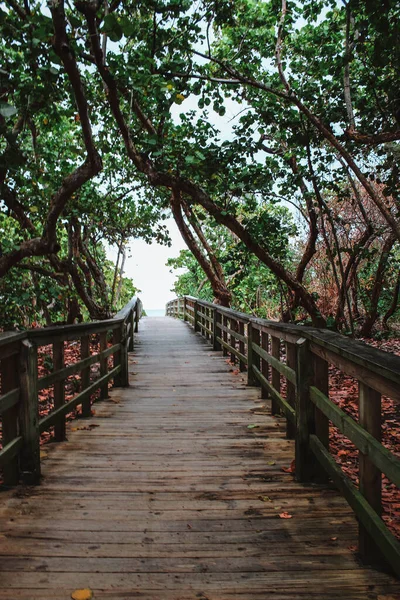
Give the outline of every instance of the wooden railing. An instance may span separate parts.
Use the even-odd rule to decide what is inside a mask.
[[[100,398],[107,398],[108,382],[112,379],[115,386],[128,386],[128,351],[133,349],[134,337],[141,314],[141,300],[134,298],[114,317],[107,320],[71,325],[34,329],[25,332],[0,334],[0,369],[1,381],[0,412],[2,424],[2,448],[0,452],[0,467],[3,473],[3,481],[6,486],[15,485],[21,480],[28,484],[37,484],[40,479],[40,435],[54,426],[54,441],[65,440],[66,415],[80,405],[83,417],[91,416],[91,395],[100,389]],[[53,372],[43,377],[38,378],[38,348],[52,345]],[[39,420],[38,391],[54,386],[54,409]],[[75,340],[80,344],[80,360],[65,367],[64,356],[64,342]],[[80,374],[80,390],[73,398],[65,403],[65,381],[73,374]],[[90,353],[90,337],[97,333],[100,351],[95,354]],[[90,377],[91,365],[99,364],[99,376],[92,382]],[[108,362],[112,355],[113,365],[109,371]]]
[[[271,414],[283,414],[286,418],[287,437],[295,439],[295,477],[300,482],[325,482],[330,478],[338,487],[355,513],[359,522],[359,552],[363,559],[369,562],[381,561],[383,557],[400,576],[400,544],[381,519],[382,509],[381,497],[382,473],[398,486],[400,485],[400,460],[381,444],[381,394],[398,402],[400,398],[400,358],[330,331],[275,322],[257,318],[201,300],[186,296],[169,302],[166,307],[166,314],[186,321],[218,350],[229,356],[247,375],[249,385],[261,385],[262,397],[271,399]],[[359,382],[359,416],[357,422],[340,409],[329,397],[328,367],[330,363]],[[355,445],[359,452],[359,484],[358,489],[344,473],[329,451],[329,426],[330,422]],[[286,398],[281,393],[281,376],[286,380]]]

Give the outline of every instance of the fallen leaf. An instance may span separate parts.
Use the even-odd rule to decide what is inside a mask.
[[[289,473],[294,473],[295,469],[295,460],[292,460],[292,461],[289,467],[283,467],[280,469],[284,472]]]
[[[353,545],[349,546],[348,545],[348,549],[353,552],[356,552],[357,550],[357,546]]]
[[[93,597],[93,591],[88,588],[84,589],[79,589],[74,591],[71,595],[72,600],[91,600]]]
[[[279,517],[282,519],[288,519],[292,518],[292,514],[291,516],[290,514],[286,512],[283,512],[279,514]]]
[[[267,464],[271,466],[275,465],[277,463],[274,461],[268,461]]]
[[[247,428],[249,429],[258,428],[259,426],[260,425],[252,424],[250,425],[248,425]]]
[[[260,500],[264,502],[272,502],[271,498],[267,496],[258,496],[259,500]]]
[[[42,460],[47,458],[48,457],[48,453],[44,450],[40,450],[40,459]]]
[[[330,539],[331,541],[335,541],[339,538],[335,537],[331,537]]]
[[[347,456],[349,453],[349,451],[342,449],[338,451],[337,456]]]

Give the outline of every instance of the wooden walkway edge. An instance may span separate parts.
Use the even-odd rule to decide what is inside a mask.
[[[247,387],[244,375],[234,372],[220,353],[216,353],[182,322],[168,318],[144,318],[133,355],[129,356],[131,388],[113,390],[111,398],[95,405],[95,418],[75,421],[68,430],[68,442],[46,446],[42,485],[34,488],[20,488],[0,494],[0,600],[68,600],[75,589],[91,588],[94,600],[232,600],[297,599],[388,600],[400,593],[400,583],[391,575],[359,565],[354,548],[358,540],[355,520],[344,499],[333,489],[295,483],[291,474],[281,469],[289,467],[294,455],[293,442],[285,439],[284,422],[270,416],[257,388]]]

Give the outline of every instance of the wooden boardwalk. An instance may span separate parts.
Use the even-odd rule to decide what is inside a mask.
[[[76,588],[92,588],[94,599],[190,600],[333,599],[375,599],[400,593],[400,584],[387,574],[360,566],[353,548],[357,537],[355,520],[344,499],[331,489],[297,484],[282,468],[290,467],[294,443],[285,439],[283,422],[269,416],[256,388],[246,387],[243,375],[234,373],[220,353],[215,353],[183,323],[169,318],[147,318],[142,321],[135,354],[130,357],[131,388],[112,391],[111,399],[95,404],[95,418],[73,422],[66,443],[47,445],[42,486],[17,489],[0,495],[2,509],[0,517],[0,599],[67,600]],[[292,518],[279,518],[286,513]]]

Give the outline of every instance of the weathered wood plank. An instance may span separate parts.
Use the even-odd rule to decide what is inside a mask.
[[[95,404],[92,419],[81,419],[68,426],[68,442],[44,446],[43,483],[37,488],[4,494],[0,516],[1,537],[0,552],[0,599],[67,600],[74,589],[90,587],[96,599],[119,600],[196,600],[290,600],[365,599],[373,588],[374,596],[399,593],[400,586],[390,575],[361,567],[350,547],[357,541],[357,524],[344,499],[333,489],[296,484],[291,473],[281,470],[290,466],[294,453],[294,442],[285,438],[284,418],[272,418],[259,398],[260,390],[246,385],[245,378],[185,324],[160,318],[145,319],[135,343],[135,356],[130,358],[131,388],[112,390],[109,399]],[[291,514],[291,519],[279,518],[281,513]]]

